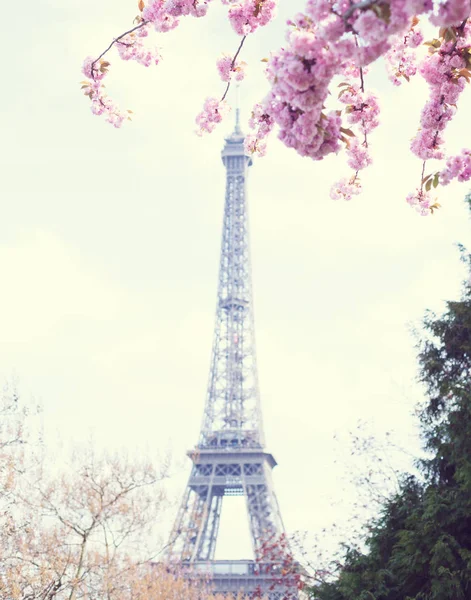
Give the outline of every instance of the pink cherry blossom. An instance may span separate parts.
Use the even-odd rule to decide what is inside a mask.
[[[234,77],[236,81],[241,81],[245,78],[245,73],[246,63],[242,61],[236,60],[234,64],[233,57],[225,53],[217,62],[217,67],[221,80],[225,82],[228,82]]]
[[[121,111],[117,105],[107,96],[102,81],[107,74],[110,63],[102,59],[96,61],[89,57],[84,61],[82,71],[89,78],[82,82],[82,90],[85,96],[88,96],[91,101],[91,110],[94,115],[104,115],[106,121],[118,129],[126,119],[130,119],[129,115],[130,111]]]
[[[439,3],[437,13],[431,15],[430,20],[432,24],[442,27],[447,27],[453,25],[459,25],[470,15],[470,7],[469,0],[456,0],[450,1]]]
[[[120,58],[124,60],[134,60],[140,64],[147,67],[153,64],[158,65],[161,59],[160,53],[157,48],[146,48],[144,44],[144,39],[148,34],[148,27],[147,25],[125,36],[116,42],[116,47],[118,51]]]
[[[267,148],[266,142],[262,139],[257,138],[254,134],[250,134],[245,137],[244,144],[245,149],[248,154],[252,154],[261,157],[265,156],[266,152],[266,146]]]
[[[379,125],[379,113],[380,111],[377,96],[370,91],[366,92],[362,92],[357,85],[354,84],[347,87],[342,91],[339,99],[341,103],[346,104],[347,122],[351,125],[358,124],[360,133],[368,134]]]
[[[316,161],[345,149],[348,164],[356,173],[351,179],[342,179],[332,190],[331,197],[349,199],[361,189],[356,175],[371,163],[369,136],[379,124],[379,102],[376,94],[367,89],[367,66],[384,55],[389,78],[395,86],[419,73],[429,86],[429,97],[421,112],[419,128],[411,143],[411,150],[421,161],[444,160],[433,181],[445,185],[453,180],[466,181],[471,177],[470,153],[465,149],[459,156],[447,157],[445,138],[447,126],[455,117],[460,96],[471,78],[471,9],[470,0],[387,0],[306,0],[305,9],[287,21],[286,43],[268,57],[266,68],[269,90],[265,98],[255,106],[249,124],[253,132],[246,138],[247,153],[265,155],[268,135],[277,127],[280,141],[301,155]],[[147,67],[160,62],[160,53],[146,42],[151,30],[164,33],[175,29],[184,17],[205,17],[212,0],[147,0],[139,3],[141,14],[131,29],[113,40],[109,47],[97,58],[88,57],[82,66],[86,81],[82,82],[83,93],[90,99],[93,113],[101,116],[118,128],[130,113],[121,111],[105,93],[103,82],[110,64],[104,57],[113,46],[122,60],[133,60]],[[227,8],[228,19],[233,29],[242,39],[235,55],[224,55],[217,60],[217,69],[225,87],[220,98],[207,98],[202,111],[197,117],[198,133],[211,132],[227,111],[225,99],[232,81],[244,79],[245,63],[238,58],[247,36],[272,21],[276,11],[277,0],[220,0]],[[419,16],[440,27],[436,38],[428,42],[429,52],[417,65],[418,50],[424,40],[418,25]],[[420,187],[407,201],[422,214],[428,214],[436,208],[422,182]]]
[[[228,104],[213,97],[209,97],[205,101],[202,112],[197,115],[196,120],[198,127],[197,134],[201,135],[204,133],[211,133],[217,124],[221,122],[224,117],[230,109]]]
[[[382,19],[372,10],[366,10],[359,13],[359,15],[356,19],[353,24],[354,29],[363,40],[368,43],[374,43],[382,41],[384,39],[387,28],[387,23]]]
[[[277,4],[276,0],[241,0],[233,2],[229,2],[226,0],[222,2],[229,5],[228,17],[231,24],[236,33],[242,36],[252,33],[259,27],[267,25],[275,16]]]
[[[408,204],[412,207],[422,216],[427,216],[432,213],[432,209],[433,201],[430,192],[426,192],[418,188],[415,193],[411,193],[407,196],[406,200]]]
[[[365,168],[371,164],[372,160],[369,151],[368,147],[358,141],[358,139],[354,139],[354,141],[349,144],[346,151],[347,151],[348,159],[347,163],[353,170],[357,172]]]
[[[405,79],[407,81],[417,73],[416,52],[414,51],[423,41],[423,34],[418,28],[418,19],[414,18],[408,32],[404,35],[396,35],[391,38],[391,47],[385,54],[386,67],[390,81],[397,86],[401,85]]]
[[[211,0],[151,0],[141,13],[144,20],[152,23],[156,31],[163,32],[167,32],[175,28],[179,25],[179,18],[183,16],[193,16],[198,18],[206,15]]]
[[[107,72],[107,66],[110,64],[105,61],[98,61],[92,57],[88,57],[84,60],[82,68],[82,72],[86,77],[95,81],[99,81],[104,78]],[[108,63],[104,66],[103,66],[105,62]]]
[[[334,200],[340,200],[342,199],[347,201],[351,200],[353,196],[361,194],[361,185],[357,177],[355,176],[349,179],[344,178],[333,184],[330,193],[330,197]]]
[[[456,112],[455,106],[459,96],[465,87],[465,78],[460,70],[466,65],[462,53],[462,48],[468,48],[471,41],[468,27],[464,27],[462,37],[454,42],[448,42],[438,43],[437,49],[427,56],[420,65],[420,73],[429,85],[430,94],[429,99],[422,111],[421,116],[420,129],[411,144],[412,152],[423,160],[434,159],[442,159],[445,155],[443,146],[444,142],[443,131]]]
[[[471,178],[471,149],[463,149],[461,154],[447,159],[445,168],[439,173],[439,180],[441,185],[448,185],[452,180],[456,178],[461,182],[469,181]]]

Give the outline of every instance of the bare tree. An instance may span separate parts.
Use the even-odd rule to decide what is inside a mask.
[[[168,460],[159,461],[158,467],[146,458],[132,458],[125,454],[97,453],[92,446],[76,450],[60,469],[42,452],[33,444],[27,444],[26,428],[28,417],[27,411],[22,410],[15,389],[8,386],[0,398],[0,600],[223,600],[210,592],[210,581],[192,582],[177,572],[167,569],[159,560],[161,548],[155,526],[162,518],[168,505],[163,482],[168,474]]]

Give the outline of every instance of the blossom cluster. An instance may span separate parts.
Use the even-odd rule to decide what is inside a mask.
[[[129,113],[132,111],[122,111],[118,106],[105,92],[102,80],[107,74],[110,63],[101,58],[86,57],[82,67],[82,72],[88,79],[81,84],[85,95],[91,99],[91,109],[92,113],[99,116],[104,115],[106,122],[110,123],[118,129],[126,119],[130,120]],[[153,64],[158,65],[161,59],[160,53],[157,48],[149,48],[144,45],[144,40],[149,34],[149,24],[141,19],[139,24],[130,31],[116,38],[113,43],[117,48],[121,60],[134,60],[143,66],[148,67]]]
[[[449,1],[438,3],[438,10],[434,15],[433,11],[430,16],[430,22],[436,26],[443,27],[455,26],[459,25],[469,17],[470,13],[470,7],[469,0],[447,0]]]
[[[407,203],[416,210],[419,214],[423,216],[427,216],[431,213],[433,202],[430,192],[425,191],[420,188],[413,193],[408,194],[406,198]]]
[[[351,179],[343,178],[337,182],[333,185],[330,192],[330,196],[333,200],[337,200],[342,199],[347,201],[351,200],[353,196],[360,194],[361,190],[361,185],[358,177],[354,176]]]
[[[98,59],[89,58],[85,60],[83,70],[89,80],[83,83],[84,92],[92,101],[92,112],[97,115],[106,114],[108,121],[119,127],[127,116],[105,95],[97,69],[91,69],[90,65],[97,63],[115,45],[122,60],[134,60],[147,67],[160,62],[161,57],[157,49],[146,48],[142,40],[148,36],[151,25],[158,32],[163,33],[175,29],[179,24],[180,18],[185,16],[204,17],[212,0],[149,0],[147,6],[143,0],[139,0],[138,6],[142,14],[134,19],[138,24],[129,31],[116,38]],[[240,81],[244,78],[246,63],[236,59],[247,35],[269,23],[275,15],[277,0],[221,0],[222,3],[229,6],[228,17],[235,31],[244,37],[235,56],[223,55],[216,63],[220,78],[229,85],[220,101],[206,100],[203,110],[196,118],[199,133],[212,131],[216,123],[220,122],[220,115],[224,113],[223,103],[232,79]],[[106,62],[107,67],[111,63]]]
[[[455,113],[458,99],[465,87],[466,80],[462,71],[466,66],[466,61],[461,52],[462,44],[470,43],[464,37],[459,40],[441,43],[437,41],[438,49],[425,59],[420,66],[420,73],[429,86],[430,96],[421,113],[420,129],[411,144],[412,152],[423,160],[444,158],[443,141],[443,132]],[[465,29],[469,32],[469,25]]]
[[[209,3],[213,0],[151,0],[142,12],[142,18],[147,22],[152,23],[156,31],[161,32],[167,32],[176,28],[179,24],[179,18],[183,16],[193,16],[198,18],[206,15]]]
[[[245,73],[246,63],[242,61],[238,60],[234,61],[233,57],[225,53],[223,56],[219,58],[216,64],[220,77],[222,81],[227,82],[231,81],[232,77],[234,76],[236,81],[241,81],[245,78]]]
[[[467,149],[463,149],[461,154],[447,159],[445,168],[439,173],[439,181],[441,185],[447,185],[455,178],[460,182],[464,182],[471,179],[471,150]]]
[[[255,106],[250,122],[253,133],[246,138],[246,151],[260,155],[265,154],[267,137],[276,125],[281,141],[301,155],[318,161],[345,148],[348,164],[355,174],[333,185],[331,197],[348,199],[359,193],[358,172],[371,164],[369,135],[379,122],[378,98],[364,87],[367,66],[383,56],[393,85],[399,85],[419,72],[429,85],[430,96],[421,113],[420,127],[411,144],[411,151],[424,162],[430,159],[446,160],[446,166],[433,177],[421,180],[419,188],[407,197],[407,202],[422,214],[429,214],[438,206],[430,200],[430,186],[445,185],[455,178],[461,181],[471,178],[470,153],[466,150],[456,157],[447,158],[444,143],[444,130],[457,111],[457,102],[467,82],[471,81],[471,45],[470,0],[443,0],[437,3],[432,0],[306,0],[305,10],[289,21],[286,44],[267,59],[266,74],[271,88],[263,101]],[[196,119],[199,133],[211,132],[227,110],[225,99],[231,81],[244,79],[245,63],[238,58],[247,35],[270,22],[275,15],[277,0],[220,0],[227,8],[228,18],[234,30],[242,39],[235,56],[223,55],[216,63],[220,78],[228,85],[221,99],[208,98]],[[159,63],[160,54],[143,46],[150,29],[165,33],[175,28],[183,16],[204,17],[212,0],[139,0],[140,16],[136,18],[138,25],[112,42],[123,60],[134,60],[146,66]],[[110,64],[102,58],[109,48],[97,59],[87,59],[84,64],[84,93],[92,100],[92,110],[118,127],[126,117],[104,93],[102,80]],[[430,51],[418,67],[416,59],[418,47],[423,44],[423,35],[418,26],[420,16],[427,16],[432,24],[440,27],[437,38],[426,43]],[[338,95],[340,107],[330,106],[335,99],[332,88],[338,75],[345,80]]]
[[[411,27],[407,33],[403,36],[396,35],[391,38],[391,47],[385,54],[386,67],[390,81],[396,86],[401,85],[404,80],[408,82],[417,72],[416,54],[415,50],[423,43],[424,39],[422,32],[417,27],[419,19],[415,17],[412,21]]]
[[[106,121],[118,129],[125,119],[129,119],[129,111],[123,112],[119,108],[106,94],[102,81],[108,72],[109,62],[102,60],[97,61],[92,57],[87,57],[84,62],[82,70],[83,74],[87,77],[87,80],[81,82],[83,93],[91,99],[91,110],[94,115],[104,115]]]
[[[223,4],[229,5],[228,16],[230,22],[235,32],[239,35],[243,36],[254,32],[260,27],[268,24],[272,20],[276,13],[277,4],[276,0],[222,0]]]
[[[122,60],[133,60],[146,67],[159,64],[161,57],[158,49],[145,47],[144,40],[148,36],[151,25],[159,32],[165,32],[174,29],[179,23],[179,17],[190,15],[197,17],[204,17],[208,9],[208,4],[213,0],[151,0],[145,7],[144,0],[140,0],[139,5],[142,15],[135,19],[138,24],[129,31],[115,39],[110,47],[115,45]],[[91,111],[96,115],[105,115],[105,120],[116,127],[120,127],[125,119],[129,119],[129,111],[123,112],[104,92],[104,86],[101,81],[108,71],[109,62],[88,57],[84,61],[82,70],[88,80],[82,83],[83,93],[91,99]]]
[[[197,134],[201,135],[204,133],[211,133],[219,122],[220,123],[224,117],[229,111],[230,109],[228,105],[225,101],[221,101],[213,97],[208,97],[204,104],[202,112],[200,112],[196,118],[196,122],[198,126]]]
[[[261,104],[256,104],[253,109],[251,117],[249,121],[249,125],[251,129],[256,129],[256,133],[247,135],[245,139],[245,149],[250,154],[254,154],[261,157],[265,155],[266,151],[266,138],[273,128],[275,124],[274,120],[265,112]]]
[[[402,78],[407,81],[416,73],[415,51],[423,42],[423,35],[418,27],[418,15],[433,12],[432,0],[391,0],[387,3],[363,0],[355,4],[346,0],[308,0],[305,12],[288,22],[287,45],[269,58],[266,73],[272,88],[257,111],[259,119],[275,121],[279,128],[279,139],[302,155],[321,161],[328,153],[340,151],[339,140],[344,141],[349,165],[357,172],[371,163],[367,134],[378,125],[379,109],[376,96],[365,94],[363,72],[367,65],[384,54],[391,79],[397,86]],[[456,111],[456,102],[471,74],[467,69],[470,65],[469,24],[466,20],[471,10],[469,3],[462,0],[445,0],[431,20],[445,27],[440,30],[441,40],[433,40],[431,52],[421,64],[420,72],[432,88],[430,99],[422,112],[420,129],[410,147],[421,160],[444,157],[442,132]],[[325,110],[335,75],[356,73],[359,80],[356,84],[348,82],[339,95],[340,102],[346,106],[339,117]],[[432,203],[421,189],[408,197],[408,203],[420,208],[421,213],[431,212]],[[251,138],[250,146],[254,152],[264,147],[267,130],[261,130],[255,121],[255,139]],[[344,183],[357,181],[355,177],[333,186],[331,195],[336,198],[353,196]],[[362,142],[357,134],[365,135]]]
[[[116,45],[120,58],[124,60],[134,60],[140,64],[147,67],[153,64],[158,65],[161,59],[160,53],[157,48],[146,48],[144,44],[144,38],[148,37],[149,29],[149,25],[146,25],[128,34],[116,41]]]
[[[355,10],[355,6],[345,1],[339,3],[328,0],[309,0],[306,7],[306,13],[298,15],[290,24],[287,40],[287,46],[271,56],[267,66],[267,76],[272,88],[263,103],[263,114],[268,114],[280,128],[279,137],[288,146],[293,148],[301,155],[320,160],[330,153],[336,153],[340,150],[343,134],[342,120],[337,111],[324,112],[333,77],[340,73],[357,73],[389,48],[389,37],[410,25],[410,17],[406,8],[407,4],[401,0],[395,0],[391,4],[391,14],[382,13],[384,5],[375,5],[379,10]],[[376,99],[372,97],[372,103],[362,101],[363,108],[353,105],[346,121],[359,123],[359,133],[365,133],[377,125],[379,112]],[[357,143],[347,145],[351,150],[353,162],[366,163],[365,147]],[[398,7],[393,19],[392,11],[394,2]],[[352,104],[346,98],[343,104]]]
[[[115,39],[110,46],[116,46],[120,58],[124,60],[133,60],[146,67],[159,64],[161,57],[158,49],[145,47],[144,41],[147,37],[151,26],[158,32],[167,32],[178,26],[180,17],[190,15],[196,17],[202,17],[206,15],[208,4],[213,0],[150,0],[146,7],[144,0],[139,0],[139,7],[142,14],[135,19],[138,24],[129,31]],[[121,126],[125,119],[129,119],[129,111],[121,111],[115,102],[106,95],[102,81],[103,77],[107,74],[110,63],[101,59],[108,50],[97,59],[89,57],[84,61],[82,70],[88,80],[81,83],[85,95],[91,99],[91,109],[94,115],[104,115],[106,121],[117,127]]]
[[[361,143],[357,137],[350,141],[346,140],[346,151],[348,159],[347,164],[357,173],[368,166],[372,163],[372,159],[370,155],[367,135],[379,125],[379,106],[377,96],[370,91],[367,92],[363,91],[360,85],[355,83],[345,83],[339,95],[340,102],[346,105],[345,111],[347,123],[351,126],[357,126],[358,132],[363,135],[363,140]],[[351,135],[351,130],[345,129],[340,130]]]
[[[429,98],[422,111],[419,130],[411,144],[411,151],[424,161],[424,170],[426,161],[430,159],[446,159],[446,166],[442,171],[422,180],[420,190],[417,194],[409,196],[407,200],[423,214],[429,209],[430,214],[436,205],[428,206],[420,197],[425,183],[425,194],[430,190],[431,186],[446,185],[455,177],[460,181],[467,181],[471,175],[468,150],[464,150],[460,156],[446,158],[444,143],[444,131],[456,112],[458,99],[471,77],[470,66],[471,26],[465,19],[458,27],[440,29],[441,37],[428,42],[429,54],[420,65],[420,73],[429,86]],[[410,198],[416,198],[416,203],[411,202]]]
[[[345,111],[347,116],[346,119],[349,125],[353,125],[358,124],[359,130],[362,134],[368,134],[379,125],[379,121],[378,117],[380,111],[377,96],[370,91],[366,92],[362,91],[358,84],[347,84],[340,93],[341,94],[339,98],[340,102],[346,105]]]

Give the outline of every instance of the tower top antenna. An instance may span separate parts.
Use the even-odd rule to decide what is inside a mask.
[[[240,85],[238,85],[237,84],[235,93],[236,97],[235,103],[236,109],[236,120],[234,133],[237,135],[242,135],[242,133],[240,125]]]

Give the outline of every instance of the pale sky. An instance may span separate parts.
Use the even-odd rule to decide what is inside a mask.
[[[2,106],[0,258],[2,289],[0,304],[0,378],[18,377],[22,394],[42,401],[47,442],[51,444],[85,441],[92,434],[99,448],[147,449],[152,454],[171,450],[178,473],[169,487],[178,498],[191,466],[184,453],[197,442],[208,374],[214,316],[225,178],[220,156],[224,136],[232,130],[232,116],[210,136],[200,139],[194,135],[194,119],[207,95],[221,95],[224,86],[218,79],[214,62],[222,51],[234,52],[238,43],[216,2],[206,19],[188,20],[174,33],[153,37],[165,57],[161,65],[147,69],[110,55],[109,93],[134,112],[133,121],[117,131],[89,112],[88,100],[79,93],[83,57],[100,53],[114,36],[127,29],[137,11],[134,1],[47,0],[31,4],[19,19],[14,2],[2,7],[4,45],[13,51],[2,54]],[[379,90],[383,111],[381,127],[370,136],[376,162],[363,177],[364,193],[349,203],[334,202],[328,197],[331,183],[349,172],[341,155],[316,163],[298,156],[272,137],[267,158],[256,160],[250,174],[249,196],[259,377],[268,447],[280,462],[273,476],[287,530],[314,531],[348,517],[348,508],[335,505],[342,493],[345,466],[333,461],[339,450],[334,433],[344,439],[360,418],[369,422],[378,436],[393,428],[396,442],[411,448],[415,429],[412,411],[422,392],[415,382],[415,346],[408,325],[418,325],[425,308],[440,309],[446,299],[457,298],[464,273],[454,243],[469,242],[471,228],[463,200],[468,187],[454,184],[440,191],[441,210],[432,218],[420,218],[403,199],[419,182],[421,165],[407,150],[427,91],[420,81],[395,89],[386,82],[381,65],[367,76],[366,84]],[[267,92],[261,59],[283,44],[284,20],[303,7],[304,0],[281,0],[278,20],[248,40],[243,57],[249,64],[249,76],[241,91],[244,122],[252,105]],[[459,151],[470,133],[463,106],[470,103],[469,89],[447,137],[452,151]],[[235,544],[229,533],[224,550]]]

